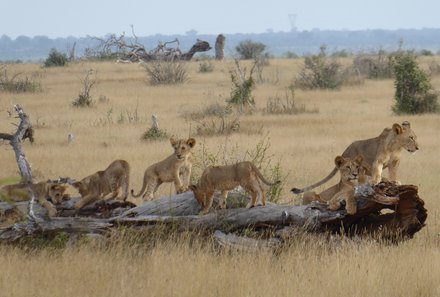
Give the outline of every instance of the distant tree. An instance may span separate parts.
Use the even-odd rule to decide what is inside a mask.
[[[396,102],[392,110],[397,114],[415,114],[435,112],[439,112],[439,106],[437,98],[437,94],[433,89],[428,76],[417,64],[415,55],[413,53],[401,51],[393,57],[392,62],[395,79],[395,98]]]
[[[241,59],[257,59],[263,56],[263,52],[265,51],[266,47],[266,45],[260,42],[255,42],[250,40],[246,40],[241,42],[235,48]]]
[[[44,67],[64,66],[67,64],[68,60],[66,54],[61,53],[57,50],[54,48],[53,47],[49,54],[44,63]]]

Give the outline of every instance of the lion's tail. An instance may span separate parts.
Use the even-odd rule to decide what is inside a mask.
[[[258,169],[253,163],[250,163],[253,168],[254,171],[259,179],[265,184],[269,186],[274,186],[281,183],[279,180],[272,183],[266,180],[259,170]]]
[[[295,194],[299,194],[308,191],[317,187],[325,183],[331,179],[338,171],[339,170],[335,167],[329,175],[322,180],[316,183],[306,187],[302,189],[294,188],[291,189],[291,193],[292,192]]]
[[[131,196],[135,198],[137,198],[141,196],[145,191],[147,184],[147,179],[146,172],[144,176],[142,188],[138,194],[134,194],[134,190],[132,188],[131,191]]]

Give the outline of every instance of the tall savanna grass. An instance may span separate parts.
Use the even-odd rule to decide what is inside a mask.
[[[292,240],[291,244],[279,251],[241,252],[217,249],[209,236],[177,236],[165,233],[152,244],[147,240],[132,245],[129,239],[110,238],[104,243],[69,244],[64,248],[35,249],[6,245],[0,247],[0,296],[254,296],[440,296],[439,191],[438,172],[440,161],[438,157],[440,118],[437,114],[410,116],[397,116],[392,113],[394,88],[392,79],[367,80],[361,85],[342,87],[336,91],[295,91],[295,104],[319,112],[291,114],[266,114],[267,101],[278,94],[284,94],[293,83],[304,63],[302,59],[276,59],[265,67],[263,83],[256,84],[252,92],[256,112],[240,117],[240,131],[229,135],[198,136],[195,153],[202,152],[201,146],[212,152],[223,146],[241,155],[253,150],[266,136],[270,141],[270,153],[276,161],[280,160],[280,171],[288,173],[279,201],[296,203],[298,199],[288,192],[291,187],[307,185],[323,178],[333,167],[333,160],[354,140],[375,137],[386,127],[408,120],[418,137],[421,150],[414,156],[402,151],[398,177],[402,184],[416,184],[428,210],[427,226],[412,239],[396,245],[360,238],[350,239],[321,235],[302,235]],[[141,141],[142,134],[151,126],[150,120],[152,113],[158,116],[160,128],[172,135],[183,138],[196,135],[194,123],[182,117],[182,110],[195,110],[217,103],[223,105],[230,97],[232,85],[230,74],[235,61],[213,62],[214,71],[201,73],[197,62],[187,62],[188,82],[177,85],[153,85],[147,82],[145,69],[135,64],[116,64],[111,62],[70,64],[66,67],[42,69],[40,65],[28,64],[10,65],[13,73],[41,73],[42,92],[30,93],[0,92],[0,132],[12,132],[16,130],[12,105],[18,103],[30,116],[35,127],[35,144],[24,142],[23,147],[36,179],[41,180],[63,176],[79,179],[104,168],[115,159],[126,159],[131,166],[130,186],[136,190],[141,187],[143,172],[150,165],[167,157],[173,151],[168,140]],[[95,85],[94,97],[99,98],[91,108],[72,108],[71,101],[81,89],[80,78],[86,69],[97,69],[100,81]],[[8,143],[0,143],[0,179],[17,176],[18,172],[14,154]],[[155,193],[158,197],[174,193],[173,184],[165,184]],[[136,109],[136,121],[118,121],[117,116]],[[433,74],[431,81],[434,88],[440,90],[440,76]],[[422,68],[428,69],[433,57],[419,59]],[[68,133],[75,134],[75,142],[68,143]],[[344,57],[341,64],[350,64],[352,60]],[[69,189],[72,195],[78,195],[73,189]],[[328,185],[337,182],[335,177]]]

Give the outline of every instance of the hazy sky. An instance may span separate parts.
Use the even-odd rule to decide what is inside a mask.
[[[0,36],[4,34],[14,38],[20,35],[30,36],[43,35],[51,37],[65,37],[69,36],[82,37],[87,35],[102,36],[108,33],[131,33],[130,24],[132,24],[138,36],[161,34],[184,34],[188,31],[195,30],[200,34],[239,33],[260,33],[271,29],[275,31],[290,31],[291,25],[289,15],[296,15],[295,25],[298,30],[327,29],[345,29],[354,30],[363,29],[440,28],[440,0],[366,0],[362,1],[352,0],[226,0],[220,1],[198,0],[152,0],[68,0],[0,0]]]

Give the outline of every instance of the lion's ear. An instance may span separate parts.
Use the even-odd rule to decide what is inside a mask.
[[[400,125],[396,123],[394,124],[393,124],[392,128],[395,133],[396,134],[398,135],[402,133],[403,131],[402,125],[401,127]]]
[[[79,188],[81,187],[81,182],[79,181],[72,183],[72,186],[78,189]]]
[[[195,143],[196,145],[196,140],[193,138],[189,138],[187,141],[187,143],[191,148],[194,147]]]
[[[173,136],[171,137],[170,138],[170,142],[173,147],[175,146],[177,142],[174,138]]]
[[[402,122],[401,126],[405,129],[409,129],[410,127],[410,123],[407,121],[403,121],[405,122]]]
[[[335,164],[337,168],[340,168],[345,162],[345,158],[341,156],[337,156],[335,159]]]
[[[59,190],[63,191],[66,190],[66,187],[62,185],[57,184],[53,184],[50,186],[51,190]]]
[[[354,161],[358,164],[361,165],[363,161],[363,156],[359,154],[355,159]]]

